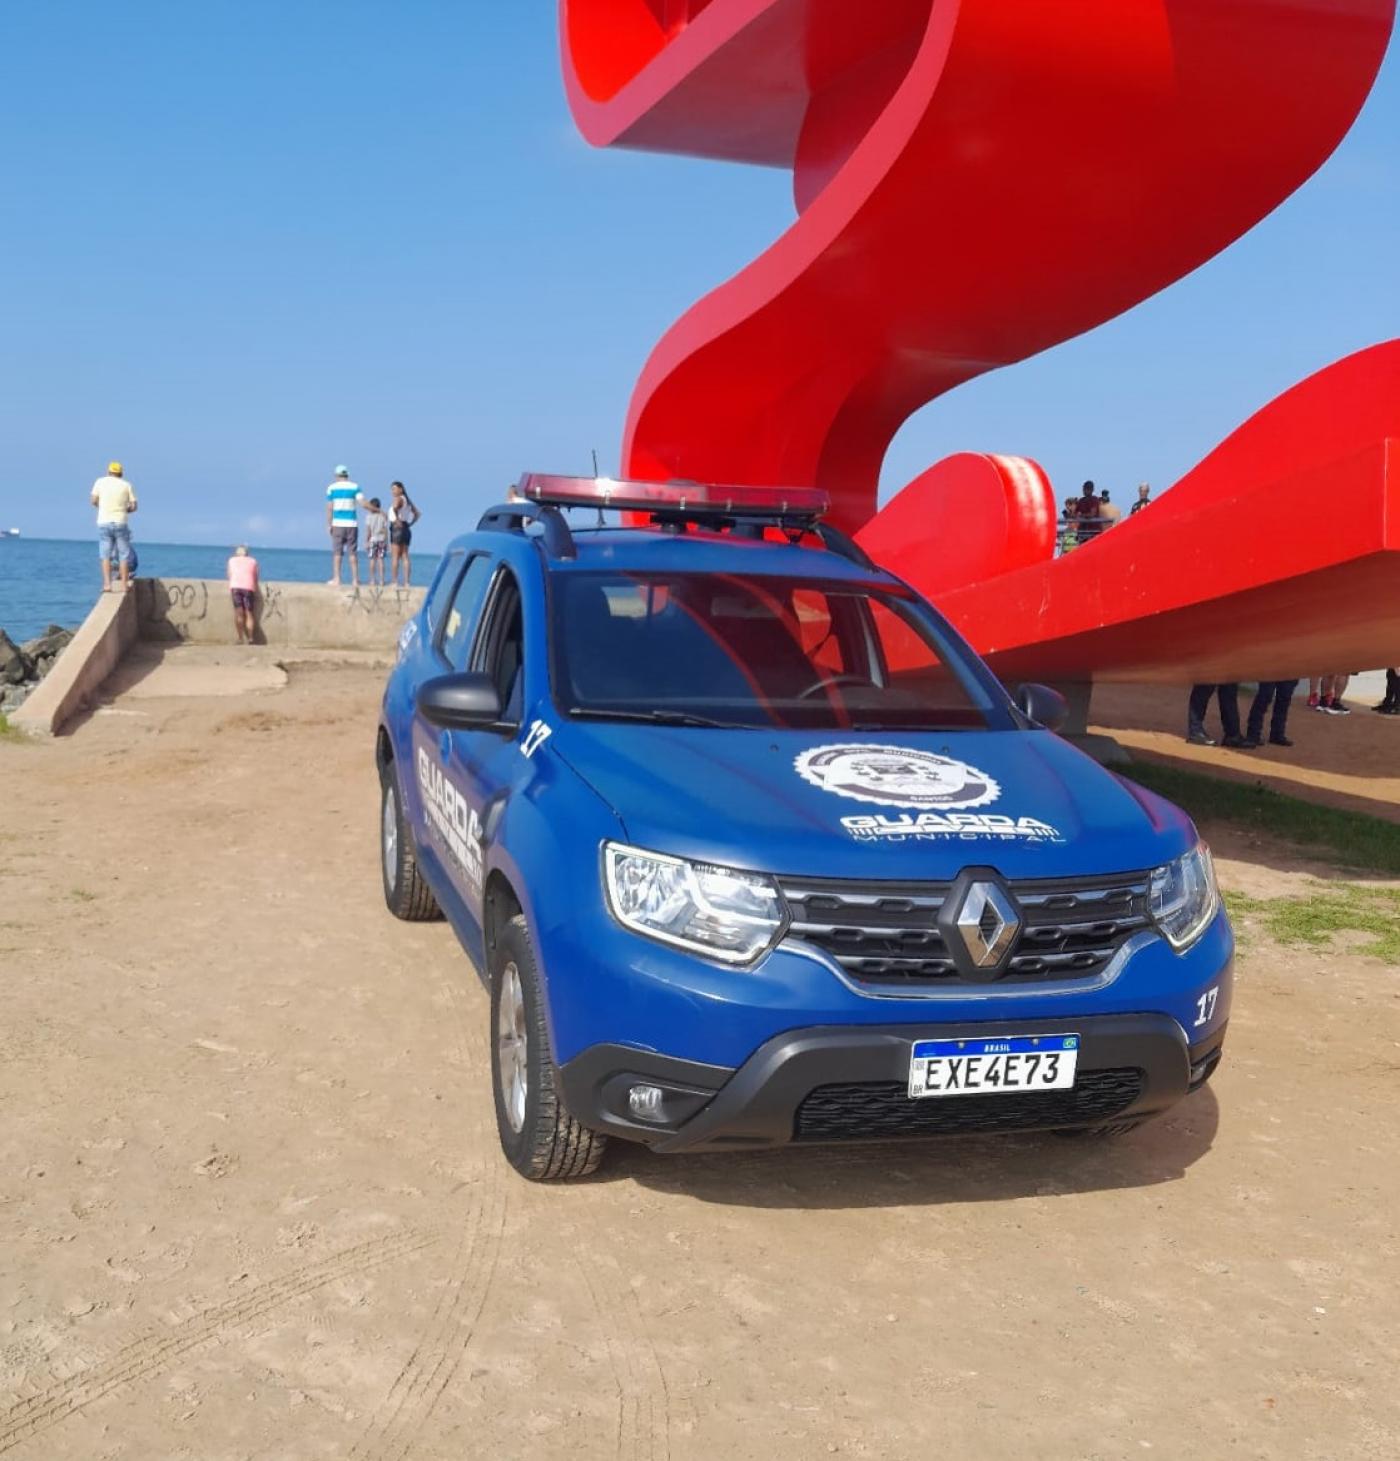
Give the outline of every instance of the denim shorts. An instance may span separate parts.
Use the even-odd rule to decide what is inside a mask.
[[[103,560],[109,560],[116,552],[121,562],[129,562],[131,555],[131,540],[129,524],[103,523],[98,525],[99,557]]]

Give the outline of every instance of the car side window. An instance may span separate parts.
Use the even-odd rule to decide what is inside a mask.
[[[446,614],[438,650],[454,670],[462,671],[468,668],[468,657],[477,626],[481,605],[491,574],[491,560],[488,555],[480,554],[471,558],[461,579]]]
[[[463,567],[464,555],[460,549],[445,557],[428,596],[426,614],[429,641],[435,642],[441,625],[451,602]]]
[[[523,717],[524,677],[523,615],[519,587],[513,574],[503,567],[494,581],[478,640],[473,652],[472,668],[489,674],[496,686],[502,708],[502,721],[517,725]]]

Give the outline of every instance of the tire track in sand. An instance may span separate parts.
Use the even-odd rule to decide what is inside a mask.
[[[502,1243],[507,1203],[499,1176],[489,1171],[481,1179],[481,1191],[464,1218],[449,1273],[433,1313],[417,1343],[361,1437],[349,1453],[349,1461],[403,1461],[457,1374],[471,1345],[479,1318],[492,1291]]]
[[[649,1331],[635,1290],[616,1268],[608,1270],[580,1255],[578,1241],[570,1242],[571,1253],[598,1320],[618,1398],[618,1416],[614,1451],[620,1461],[670,1461],[672,1433],[675,1411],[669,1383]],[[596,1226],[588,1249],[595,1254],[604,1246]]]
[[[474,1338],[476,1326],[491,1292],[502,1245],[507,1203],[503,1160],[495,1152],[494,1115],[489,1125],[484,1119],[479,1092],[467,1097],[471,1114],[458,1129],[464,1131],[476,1157],[472,1199],[464,1217],[443,1288],[420,1338],[346,1461],[402,1461],[454,1380]],[[467,1080],[480,1073],[483,1041],[473,1030],[463,994],[450,969],[437,968],[439,992],[450,1013],[452,1055]],[[487,1101],[492,1100],[487,1078]]]
[[[338,1280],[360,1274],[439,1242],[441,1234],[433,1230],[409,1230],[374,1238],[260,1284],[245,1293],[203,1309],[164,1332],[147,1333],[91,1367],[19,1400],[0,1415],[0,1454],[35,1437],[110,1394],[151,1377],[191,1351],[275,1309]]]

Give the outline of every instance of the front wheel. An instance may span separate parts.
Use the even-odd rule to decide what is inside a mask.
[[[554,1181],[586,1176],[597,1170],[606,1148],[608,1138],[581,1125],[567,1111],[558,1092],[556,1073],[548,1037],[540,976],[524,916],[518,915],[508,923],[496,943],[491,962],[492,1071],[498,1132],[504,1155],[519,1174],[533,1181]]]
[[[421,873],[407,822],[403,812],[394,766],[391,762],[383,768],[381,776],[381,812],[380,816],[381,868],[385,901],[392,914],[405,921],[431,921],[442,917],[439,905]]]

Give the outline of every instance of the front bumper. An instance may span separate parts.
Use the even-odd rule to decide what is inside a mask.
[[[560,1069],[564,1095],[570,1112],[585,1125],[667,1152],[767,1148],[798,1142],[872,1141],[934,1135],[1083,1128],[1134,1121],[1162,1112],[1208,1080],[1221,1056],[1225,1026],[1191,1046],[1177,1021],[1158,1013],[976,1023],[810,1028],[774,1036],[735,1070],[614,1045],[592,1045]],[[1071,1033],[1081,1035],[1078,1072],[1073,1090],[911,1100],[906,1093],[912,1044],[915,1040]],[[637,1084],[654,1084],[665,1092],[656,1121],[640,1120],[629,1111],[628,1092]]]

